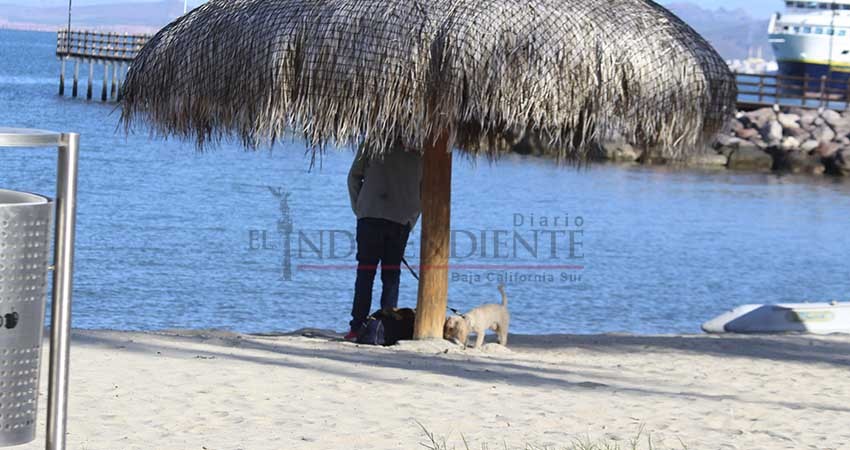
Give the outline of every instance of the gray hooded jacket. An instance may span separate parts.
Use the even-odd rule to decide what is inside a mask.
[[[352,209],[358,219],[365,218],[377,218],[384,219],[412,227],[417,223],[421,211],[421,201],[420,192],[422,173],[422,160],[419,153],[406,151],[401,148],[397,148],[380,158],[371,159],[363,154],[362,146],[358,151],[350,170],[348,178],[348,185]]]

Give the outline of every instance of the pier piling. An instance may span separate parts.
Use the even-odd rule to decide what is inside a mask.
[[[125,64],[123,63],[119,63],[119,67],[117,79],[117,90],[116,101],[120,102],[122,98],[122,90],[125,72]]]
[[[116,97],[117,90],[116,81],[118,69],[118,64],[112,64],[113,70],[112,69],[111,80],[111,87],[110,98],[114,100]]]
[[[103,67],[102,91],[101,94],[101,101],[106,102],[108,99],[108,76],[109,70],[108,64],[104,64]]]
[[[65,79],[66,59],[61,57],[60,79],[59,94],[60,96],[64,96],[65,86]]]
[[[73,82],[72,91],[72,95],[75,99],[78,95],[78,90],[79,68],[79,60],[75,60],[74,67]]]
[[[89,72],[87,86],[87,90],[86,99],[91,100],[93,96],[93,85],[94,69],[94,65],[91,59],[88,63],[89,67]]]

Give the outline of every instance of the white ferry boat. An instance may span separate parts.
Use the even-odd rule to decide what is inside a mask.
[[[789,1],[785,1],[785,12],[772,15],[769,26],[769,36],[778,64],[778,73],[782,75],[819,77],[826,75],[835,80],[846,80],[850,75],[850,0]]]

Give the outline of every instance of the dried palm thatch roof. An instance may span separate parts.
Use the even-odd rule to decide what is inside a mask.
[[[138,121],[149,124],[158,134],[196,139],[200,145],[235,133],[248,148],[273,142],[287,132],[303,135],[310,145],[320,148],[327,143],[350,144],[364,140],[379,155],[397,138],[420,148],[435,128],[448,129],[455,147],[474,153],[496,153],[529,131],[540,135],[563,157],[584,156],[588,142],[611,134],[657,150],[664,157],[678,157],[718,130],[734,110],[735,82],[725,63],[704,39],[670,12],[647,0],[213,0],[164,28],[147,44],[129,70],[123,94],[122,117],[127,127]]]

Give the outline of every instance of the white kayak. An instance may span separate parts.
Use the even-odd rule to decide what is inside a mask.
[[[708,333],[767,333],[798,332],[818,334],[839,333],[850,333],[850,302],[831,302],[823,303],[755,304],[743,305],[736,308],[704,323],[701,328]]]

